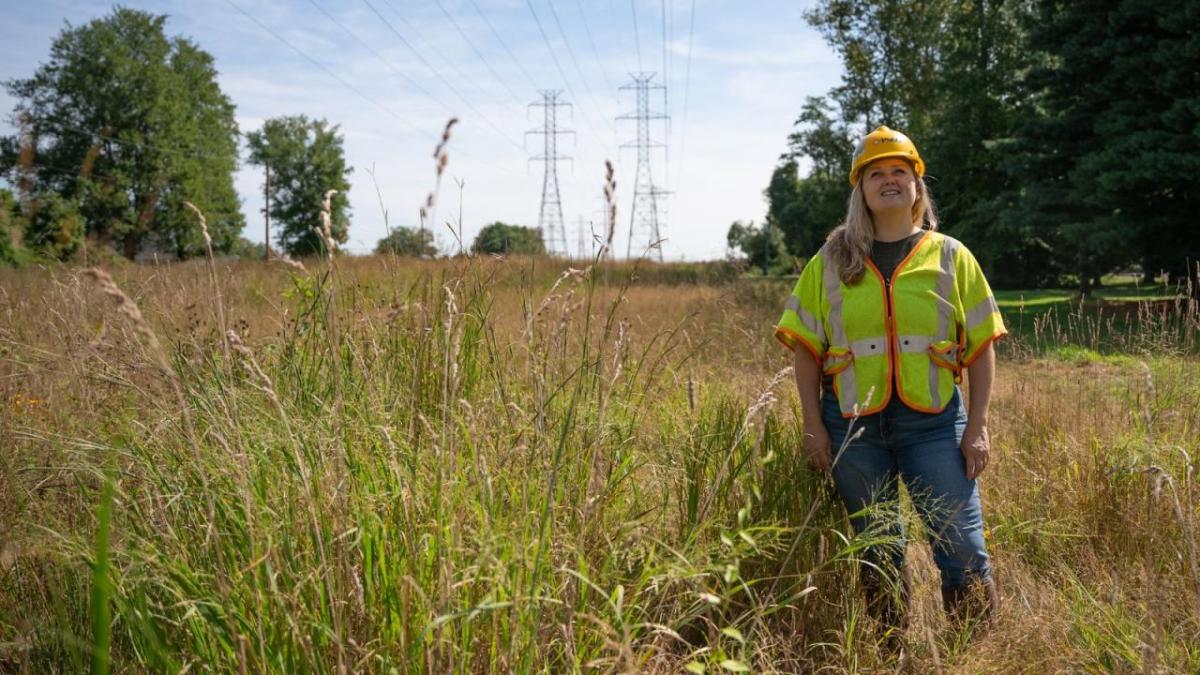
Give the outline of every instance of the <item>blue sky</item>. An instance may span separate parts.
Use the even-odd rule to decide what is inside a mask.
[[[653,155],[654,183],[671,191],[663,223],[667,259],[709,259],[723,256],[728,225],[735,219],[761,220],[765,209],[762,191],[805,97],[822,94],[838,83],[842,71],[835,55],[801,17],[809,2],[713,0],[233,0],[137,0],[127,6],[168,15],[167,33],[187,35],[215,57],[221,85],[236,105],[239,127],[246,133],[274,115],[304,114],[340,125],[352,174],[350,251],[366,252],[386,233],[380,199],[392,225],[415,226],[419,206],[435,183],[432,150],[448,117],[461,118],[449,146],[449,163],[440,194],[438,223],[459,217],[460,187],[465,240],[493,220],[536,226],[542,190],[542,164],[527,161],[541,150],[539,137],[524,134],[540,125],[539,109],[528,109],[541,89],[560,89],[573,108],[559,124],[577,133],[560,139],[560,152],[575,158],[558,166],[568,242],[574,251],[578,231],[602,220],[603,161],[612,158],[617,167],[618,255],[625,252],[636,163],[635,150],[618,147],[636,137],[635,123],[614,119],[635,109],[634,93],[617,91],[635,71],[656,72],[656,82],[666,82],[669,123],[652,126],[652,135],[668,145]],[[47,58],[51,42],[67,20],[77,25],[110,12],[109,3],[44,0],[38,3],[11,3],[6,9],[0,52],[0,78],[27,77]],[[251,240],[262,241],[262,172],[243,167],[236,177]],[[454,246],[450,232],[442,224],[434,229],[444,249]],[[7,114],[15,101],[0,92],[0,108]],[[247,15],[308,55],[302,56]],[[6,118],[0,132],[13,131]]]

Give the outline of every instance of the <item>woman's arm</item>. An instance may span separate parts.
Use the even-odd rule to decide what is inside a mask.
[[[987,427],[990,401],[995,367],[995,352],[992,344],[988,344],[972,363],[967,367],[969,388],[969,401],[967,426],[963,436],[961,449],[966,461],[966,470],[968,479],[975,479],[986,467],[989,461],[990,449],[990,440]]]
[[[816,360],[808,350],[798,345],[794,350],[794,369],[803,415],[803,435],[802,446],[810,464],[815,468],[828,471],[832,465],[831,442],[821,416],[820,398],[821,370]]]

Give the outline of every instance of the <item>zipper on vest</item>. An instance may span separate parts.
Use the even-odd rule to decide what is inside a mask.
[[[889,359],[893,362],[890,375],[892,388],[899,396],[900,386],[899,378],[900,362],[898,347],[898,334],[896,325],[892,284],[892,279],[884,279],[885,293],[886,317],[886,330],[888,338]],[[898,266],[892,274],[894,275],[900,271]]]
[[[884,396],[884,405],[890,402],[893,386],[898,386],[898,371],[899,367],[898,354],[894,349],[895,323],[891,289],[891,280],[885,277],[875,264],[868,258],[866,263],[882,283],[885,309],[885,328],[886,346],[888,362],[887,389]]]

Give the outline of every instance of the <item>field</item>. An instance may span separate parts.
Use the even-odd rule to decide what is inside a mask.
[[[308,262],[304,271],[280,264],[195,262],[112,268],[112,279],[59,266],[0,272],[0,671],[27,672],[681,672],[1200,672],[1200,509],[1196,471],[1200,448],[1200,311],[1179,297],[1082,304],[1053,294],[1000,296],[1014,335],[1002,344],[992,415],[994,461],[980,481],[1002,607],[992,631],[956,631],[941,616],[934,568],[918,531],[909,547],[916,579],[914,618],[902,661],[880,649],[855,583],[864,539],[854,538],[824,476],[808,470],[799,454],[800,417],[787,354],[770,336],[789,282],[740,278],[718,265],[568,264],[544,259],[418,261],[373,257]]]

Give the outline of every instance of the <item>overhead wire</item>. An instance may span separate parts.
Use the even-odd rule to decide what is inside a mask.
[[[507,43],[491,22],[480,8],[475,0],[469,0],[477,13],[487,26],[509,57],[522,73],[525,77],[532,91],[536,91],[538,87],[537,83],[525,68],[509,47]]]
[[[670,75],[668,69],[668,44],[667,21],[667,9],[666,0],[660,0],[662,18],[661,22],[662,36],[662,67],[663,97],[666,132],[666,142],[664,146],[664,181],[669,187],[670,183],[670,138],[671,134],[670,113]]]
[[[594,105],[597,103],[588,84],[588,78],[583,74],[573,49],[572,49],[570,40],[567,36],[555,9],[553,0],[549,0],[547,4],[551,11],[552,16],[558,29],[564,40],[564,44],[571,59],[576,71],[585,87],[585,90]],[[615,128],[605,115],[601,117],[611,132],[615,134]]]
[[[630,4],[633,21],[633,33],[637,57],[639,72],[644,70],[640,43],[640,39],[636,6],[636,0],[630,0]]]
[[[468,87],[478,92],[485,99],[490,99],[490,93],[477,83],[477,78],[468,77],[453,60],[449,58],[439,49],[438,45],[426,38],[427,30],[417,27],[406,17],[404,12],[390,0],[383,0],[397,20],[405,27],[409,35],[413,36],[425,53],[433,54],[447,67],[451,70],[456,82],[467,83]],[[523,106],[523,100],[516,96],[518,107]]]
[[[340,28],[359,44],[405,81],[416,90],[432,99],[446,111],[452,113],[456,112],[452,108],[384,56],[314,0],[308,0],[312,5],[334,24]]]
[[[420,127],[410,121],[366,94],[332,70],[325,66],[275,31],[244,10],[233,0],[224,0],[231,6],[261,29],[268,33],[287,46],[311,64],[337,81],[365,101],[423,137],[435,143],[441,141],[440,136],[431,133],[426,129]],[[481,158],[468,151],[459,149],[458,154],[472,159],[498,170],[511,173],[517,173]]]
[[[524,147],[515,141],[504,132],[486,115],[480,111],[416,49],[412,45],[375,7],[369,0],[362,0],[367,6],[402,44],[438,79],[473,113],[494,130],[522,152],[524,152]],[[229,3],[233,0],[225,0]]]
[[[592,33],[589,22],[582,4],[582,0],[574,0],[579,11],[591,49],[599,71],[605,84],[605,89],[611,93],[615,100],[619,101],[619,97],[616,89],[609,80]]]
[[[690,100],[690,78],[695,22],[696,0],[692,0],[690,9],[689,32],[685,70],[684,94],[680,136],[679,167],[676,177],[676,186],[682,185],[686,163],[686,148],[688,115]]]
[[[333,78],[367,102],[416,131],[431,138],[435,138],[427,130],[423,130],[364,93],[352,84],[293,44],[274,30],[247,12],[232,0],[225,0],[227,3],[262,29],[267,32],[290,48],[307,61]]]
[[[527,5],[548,51],[549,52],[563,82],[573,100],[577,102],[580,100],[576,94],[560,63],[537,14],[531,0],[526,0]],[[597,131],[594,125],[591,121],[584,108],[579,108],[583,114],[585,122],[602,147],[606,147],[606,144]]]
[[[472,40],[460,26],[450,13],[446,9],[442,0],[435,0],[438,7],[458,33],[473,51],[476,56],[487,68],[492,75],[505,89],[513,98],[519,100],[523,105],[523,100],[509,85],[506,79],[497,72],[493,66],[490,59],[486,58],[479,50]]]

